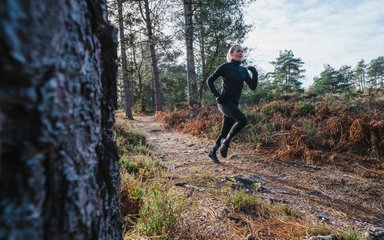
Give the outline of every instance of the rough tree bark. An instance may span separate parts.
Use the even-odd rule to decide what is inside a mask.
[[[73,0],[59,1],[37,0],[33,1],[17,0],[2,0],[0,4],[0,171],[0,239],[121,239],[121,221],[119,215],[119,178],[117,149],[112,137],[111,127],[114,122],[113,111],[116,107],[116,70],[117,32],[107,21],[107,9],[105,0],[77,1]]]
[[[125,110],[126,118],[133,120],[131,119],[133,119],[131,103],[131,91],[129,82],[128,69],[128,68],[125,39],[124,28],[123,7],[123,0],[117,0],[118,6],[118,15],[119,29],[120,45],[122,64],[122,73],[123,79]]]
[[[185,28],[185,32],[187,60],[187,69],[189,97],[188,96],[189,105],[192,106],[192,105],[197,103],[197,91],[196,78],[195,67],[193,47],[193,4],[192,0],[183,0],[184,8]]]

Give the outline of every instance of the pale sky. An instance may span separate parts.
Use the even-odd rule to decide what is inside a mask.
[[[268,62],[275,60],[278,56],[279,50],[292,50],[295,57],[299,57],[303,60],[306,78],[303,85],[306,89],[313,81],[313,76],[318,76],[323,69],[324,64],[328,64],[337,69],[343,65],[350,65],[354,68],[359,60],[363,59],[368,63],[373,59],[384,55],[384,0],[265,0],[257,0],[246,9],[245,19],[247,23],[254,23],[254,29],[249,33],[244,45],[253,49],[248,57],[266,72],[273,70],[273,66]]]

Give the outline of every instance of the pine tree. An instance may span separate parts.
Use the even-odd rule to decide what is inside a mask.
[[[369,80],[368,81],[369,86],[373,88],[384,87],[384,56],[383,58],[382,56],[372,60],[371,61],[367,69],[367,76]]]
[[[245,23],[243,9],[250,1],[218,0],[201,0],[200,5],[195,16],[198,24],[196,34],[198,34],[196,45],[200,50],[197,55],[199,60],[199,69],[201,83],[200,84],[200,98],[201,100],[206,86],[205,81],[216,67],[226,61],[226,54],[230,46],[234,44],[242,44],[247,34],[252,28],[252,26]],[[247,51],[247,47],[243,46],[245,51]]]
[[[363,90],[366,86],[366,67],[367,67],[365,63],[364,59],[363,59],[359,61],[355,69],[355,83],[357,86],[359,90]]]
[[[350,66],[344,66],[337,70],[328,64],[326,64],[323,71],[321,72],[319,77],[314,77],[314,82],[312,86],[312,91],[318,94],[333,93],[340,93],[349,90],[351,85],[350,80],[353,76]]]
[[[302,84],[301,79],[305,77],[302,74],[306,71],[302,67],[305,63],[299,58],[295,58],[293,52],[290,50],[283,50],[285,52],[279,51],[279,55],[275,61],[270,62],[274,67],[274,71],[268,74],[273,77],[273,82],[277,91],[281,93],[296,92],[302,92],[303,90],[301,87]]]

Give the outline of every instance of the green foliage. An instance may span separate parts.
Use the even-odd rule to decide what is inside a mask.
[[[356,231],[349,231],[347,232],[343,232],[339,238],[337,239],[344,240],[368,240],[370,239],[364,236],[360,233]]]
[[[366,86],[366,69],[367,65],[366,65],[364,60],[362,58],[357,64],[357,65],[354,72],[355,72],[355,76],[354,77],[355,83],[359,90],[363,90]]]
[[[244,113],[246,116],[250,124],[256,124],[262,121],[263,119],[261,115],[262,114],[258,114],[254,112],[244,111]]]
[[[221,129],[221,126],[218,124],[212,124],[210,128],[206,133],[207,138],[212,139],[216,138],[219,133]]]
[[[367,69],[368,86],[371,88],[384,87],[384,57],[382,56],[372,60],[371,61]]]
[[[131,126],[127,124],[121,123],[116,123],[113,129],[114,129],[115,136],[119,144],[119,140],[125,139],[124,140],[124,144],[139,145],[146,145],[146,136],[141,132],[135,129]]]
[[[255,196],[248,194],[243,190],[239,190],[241,191],[235,191],[229,196],[228,201],[229,205],[235,209],[235,210],[248,214],[256,214],[263,210],[263,206],[260,200]]]
[[[233,183],[236,183],[237,182],[235,178],[231,177],[229,177],[228,180],[229,181]]]
[[[143,188],[142,188],[139,180],[138,180],[123,169],[121,171],[121,176],[122,182],[121,180],[122,189],[126,189],[128,192],[130,199],[134,201],[138,202],[142,199],[143,193]]]
[[[132,155],[136,154],[143,155],[151,155],[151,152],[147,145],[134,145],[130,144],[129,146],[128,144],[128,150]]]
[[[174,224],[180,213],[183,208],[184,203],[185,199],[182,195],[173,192],[167,184],[161,184],[153,182],[148,184],[144,191],[143,198],[144,198],[144,202],[140,209],[139,218],[133,232],[136,232],[142,236],[152,236],[157,237],[160,239],[166,239],[166,236],[169,230]]]
[[[290,116],[292,111],[289,104],[281,104],[281,103],[277,101],[273,101],[271,102],[266,104],[262,106],[262,107],[260,110],[261,115],[264,117],[270,117],[274,114],[278,112],[282,114],[282,116]],[[269,121],[268,119],[267,121]]]
[[[134,163],[127,155],[123,155],[120,159],[120,169],[123,171],[125,171],[131,174],[133,173],[137,173],[139,172],[139,168],[138,164]]]
[[[290,50],[283,50],[285,52],[279,51],[279,55],[275,61],[270,62],[274,67],[274,71],[267,74],[273,79],[272,82],[274,86],[274,89],[278,95],[279,94],[290,92],[303,92],[301,79],[305,78],[303,74],[305,71],[302,67],[305,63],[299,58],[295,58],[293,52]]]
[[[283,107],[281,109],[279,104],[274,103],[271,105],[267,104],[262,107],[259,112],[251,111],[246,107],[242,107],[242,110],[247,118],[249,122],[245,130],[240,132],[235,139],[241,139],[241,140],[252,144],[256,147],[271,146],[272,142],[270,142],[271,136],[275,133],[280,130],[281,126],[279,122],[274,122],[270,120],[274,113],[280,111],[285,112],[288,110]]]
[[[145,236],[152,237],[159,239],[167,239],[167,234],[174,224],[183,208],[185,199],[183,196],[172,191],[170,184],[162,182],[152,182],[156,176],[161,176],[161,172],[163,168],[150,152],[148,148],[142,144],[146,143],[146,136],[124,122],[119,122],[115,127],[115,132],[118,142],[119,148],[129,149],[128,154],[123,154],[120,159],[121,179],[121,214],[122,212],[126,230],[125,237],[129,239]]]
[[[261,188],[261,184],[258,182],[254,182],[252,185],[252,187],[256,189],[260,189]]]
[[[315,77],[314,82],[311,89],[314,93],[321,95],[327,93],[339,93],[349,91],[351,87],[351,79],[353,75],[350,69],[350,66],[344,66],[337,70],[332,67],[328,64],[324,65],[324,70],[320,73],[320,77]]]
[[[266,105],[266,106],[260,109],[260,113],[264,116],[272,116],[274,112],[274,110],[273,106],[269,105]]]
[[[158,160],[155,159],[151,156],[143,155],[139,155],[129,156],[123,155],[120,160],[120,165],[122,170],[129,172],[127,173],[135,174],[139,174],[143,179],[144,180],[157,174],[163,168]]]
[[[299,116],[305,116],[314,115],[315,111],[315,108],[312,103],[308,102],[297,102],[294,106],[294,112]]]
[[[283,204],[274,205],[272,204],[266,204],[261,201],[257,196],[247,193],[243,190],[239,190],[233,192],[228,198],[228,204],[234,209],[243,213],[253,215],[265,217],[276,216],[289,216],[297,218],[301,218],[302,214],[297,210]],[[259,185],[254,185],[255,188],[259,187]]]
[[[146,140],[146,136],[141,132],[124,122],[118,121],[113,128],[115,136],[116,141],[118,146],[120,156],[127,155],[135,155],[140,154],[147,155],[151,155],[151,152],[147,145]]]
[[[290,207],[284,204],[273,205],[271,204],[269,205],[267,205],[266,208],[271,212],[278,215],[291,216],[291,217],[300,218],[302,217],[302,213],[301,213],[296,209]]]
[[[244,1],[224,0],[202,0],[195,3],[196,7],[193,18],[194,28],[196,34],[195,55],[196,69],[201,95],[205,97],[203,92],[206,88],[204,82],[213,71],[221,64],[226,61],[226,54],[229,46],[235,43],[243,43],[247,33],[251,30],[251,26],[245,23],[243,15],[245,3]],[[211,96],[207,102],[213,102]]]
[[[259,124],[256,125],[248,125],[247,130],[240,133],[240,134],[239,138],[244,140],[252,144],[256,147],[264,147],[269,145],[268,138],[267,139],[264,133],[264,127]]]
[[[160,70],[161,86],[162,91],[161,92],[162,101],[166,107],[174,105],[176,103],[185,102],[187,99],[187,76],[184,65],[179,65],[172,63],[163,63]]]
[[[313,139],[317,137],[318,131],[316,123],[313,119],[309,119],[305,118],[301,121],[301,126],[302,130],[306,133],[308,137]]]
[[[136,201],[138,201],[142,199],[143,193],[143,189],[139,186],[138,186],[135,188],[134,189],[131,194],[131,198]]]
[[[339,238],[341,240],[368,240],[368,238],[364,237],[362,234],[358,232],[353,231],[351,232],[346,232],[342,234]]]

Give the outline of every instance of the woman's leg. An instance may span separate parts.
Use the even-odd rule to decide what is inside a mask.
[[[228,134],[235,122],[235,120],[231,118],[224,115],[222,123],[222,126],[221,131],[212,149],[209,153],[209,157],[216,163],[219,163],[219,161],[217,158],[217,157],[216,153],[219,148],[221,144],[221,140],[226,138]]]
[[[224,136],[224,140],[222,141],[222,145],[220,150],[220,154],[225,158],[227,155],[227,153],[231,139],[243,128],[247,125],[247,120],[245,116],[238,108],[235,104],[231,103],[223,103],[225,104],[220,104],[219,107],[220,111],[224,113],[225,115],[226,116],[232,119],[236,122],[231,128],[227,136]]]
[[[224,116],[222,124],[221,132],[217,139],[214,147],[216,146],[218,150],[221,144],[221,140],[226,138],[232,127],[235,123],[235,120],[229,117],[224,115]]]

